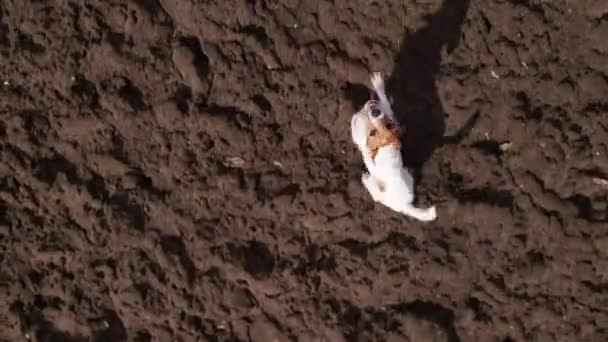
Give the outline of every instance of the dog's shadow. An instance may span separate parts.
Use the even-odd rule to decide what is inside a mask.
[[[393,97],[393,108],[398,121],[405,127],[404,144],[404,163],[418,174],[421,167],[429,158],[435,149],[444,143],[457,139],[465,132],[458,132],[454,137],[444,137],[446,127],[445,122],[446,114],[443,108],[435,83],[435,79],[439,71],[441,62],[441,52],[444,46],[449,54],[457,47],[461,34],[461,28],[469,7],[470,0],[444,0],[441,8],[435,13],[426,17],[426,26],[414,32],[406,32],[400,53],[398,54],[393,72],[387,80],[387,93]],[[460,131],[470,129],[472,123],[468,122]],[[473,115],[469,121],[476,119]]]
[[[458,46],[461,30],[471,0],[444,0],[441,8],[435,13],[425,17],[426,26],[414,32],[406,32],[402,41],[401,50],[397,56],[392,74],[386,79],[387,94],[392,98],[392,105],[396,118],[405,129],[403,140],[403,150],[404,164],[414,172],[414,176],[419,179],[421,167],[429,158],[436,148],[446,143],[458,142],[470,131],[478,117],[477,113],[472,115],[458,132],[451,136],[444,136],[446,127],[445,122],[446,115],[441,102],[435,82],[441,63],[441,52],[444,46],[449,54]],[[362,105],[369,97],[369,91],[352,85],[346,91],[354,106]]]

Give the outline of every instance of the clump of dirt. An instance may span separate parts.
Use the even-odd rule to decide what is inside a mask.
[[[604,0],[572,1],[465,1],[352,1],[234,0],[214,1],[120,0],[89,2],[1,1],[0,10],[0,279],[0,339],[43,341],[487,341],[600,341],[608,339],[608,101],[608,9]],[[369,98],[368,79],[371,71],[384,72],[397,113],[406,125],[405,160],[417,173],[419,202],[438,203],[438,221],[423,225],[373,203],[359,182],[363,166],[349,133],[349,117]]]

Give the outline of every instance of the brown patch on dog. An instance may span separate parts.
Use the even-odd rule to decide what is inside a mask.
[[[379,149],[385,146],[390,145],[397,147],[401,146],[400,137],[400,133],[396,126],[391,122],[385,119],[385,120],[380,121],[378,125],[373,128],[370,132],[367,141],[368,145],[370,149],[372,158],[376,158],[375,157]]]

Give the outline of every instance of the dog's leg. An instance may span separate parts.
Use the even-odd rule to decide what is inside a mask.
[[[361,150],[364,163],[368,171],[371,175],[375,175],[377,174],[376,170],[376,166],[374,160],[372,159],[371,152],[370,150],[366,148],[365,150]]]
[[[386,94],[384,80],[380,72],[374,72],[371,76],[371,82],[375,92],[378,97],[379,101],[380,110],[388,116],[391,121],[395,122],[395,118],[392,109],[392,107]]]
[[[427,222],[435,220],[437,216],[436,207],[432,206],[426,209],[417,208],[411,205],[404,205],[399,211],[407,216],[414,218],[421,221]]]
[[[362,183],[364,186],[368,191],[375,202],[380,202],[381,200],[382,195],[382,191],[377,181],[373,176],[368,173],[364,173],[361,178]]]

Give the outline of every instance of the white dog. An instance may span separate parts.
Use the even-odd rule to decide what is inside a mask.
[[[414,194],[414,185],[413,178],[409,171],[403,166],[398,124],[394,116],[391,105],[385,91],[384,81],[379,72],[371,75],[371,82],[378,99],[368,101],[360,111],[354,114],[351,120],[352,139],[362,153],[364,162],[369,173],[363,173],[362,182],[370,194],[373,200],[382,204],[395,211],[422,221],[433,221],[437,216],[435,205],[425,209],[418,208],[413,206]]]

